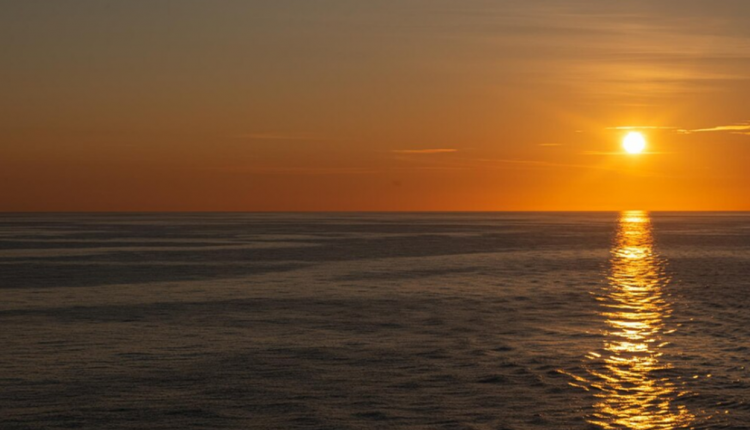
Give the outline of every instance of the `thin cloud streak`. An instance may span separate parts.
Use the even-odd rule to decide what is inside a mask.
[[[718,126],[709,128],[686,130],[684,129],[680,130],[680,133],[687,134],[705,132],[722,132],[726,131],[733,132],[742,132],[750,130],[750,124],[736,124],[732,125]],[[748,134],[746,133],[738,133],[741,134]]]
[[[263,175],[290,175],[294,176],[303,175],[310,175],[314,176],[323,175],[357,175],[376,174],[393,171],[396,172],[421,170],[424,171],[446,171],[467,170],[469,167],[453,166],[418,166],[398,167],[392,166],[376,168],[366,167],[288,167],[284,166],[268,167],[257,166],[245,167],[221,167],[201,169],[199,170],[219,171],[229,173]]]
[[[618,155],[620,156],[625,155],[629,155],[622,151],[612,151],[608,152],[604,151],[584,151],[580,153],[583,155]],[[672,154],[667,152],[642,152],[637,155],[655,155]]]
[[[503,169],[513,166],[517,168],[540,169],[557,168],[578,169],[616,172],[648,177],[671,177],[660,173],[648,171],[639,171],[599,165],[573,164],[552,162],[537,160],[481,158],[462,158],[449,163],[442,163],[438,165],[444,168],[455,168],[471,170],[482,169]]]
[[[438,148],[434,149],[414,149],[394,150],[390,151],[397,154],[428,154],[449,153],[453,153],[458,152],[458,149],[446,148]]]
[[[230,167],[210,168],[204,170],[216,170],[229,173],[250,174],[281,175],[327,175],[372,174],[377,173],[381,170],[361,167],[323,167],[319,168],[313,167],[286,167],[282,166],[274,167],[258,167]]]
[[[282,133],[271,132],[267,133],[252,133],[233,135],[231,138],[249,140],[263,140],[270,141],[268,140],[281,141],[318,141],[329,140],[319,136],[309,133]]]
[[[625,131],[632,130],[676,130],[678,127],[664,126],[616,126],[614,127],[607,127],[606,130],[621,130]]]
[[[388,172],[430,171],[455,171],[484,169],[489,170],[499,170],[511,168],[532,169],[548,169],[552,168],[577,169],[617,172],[646,177],[674,177],[650,171],[639,171],[599,165],[592,165],[560,163],[536,160],[489,158],[460,158],[450,162],[431,163],[424,165],[369,167],[323,167],[277,166],[273,167],[259,166],[226,167],[210,168],[200,170],[215,170],[236,174],[308,176],[333,175],[367,175]],[[614,154],[623,155],[620,153],[605,153],[609,155]]]

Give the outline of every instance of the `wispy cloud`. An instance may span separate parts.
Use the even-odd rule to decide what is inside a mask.
[[[677,130],[677,127],[667,126],[615,126],[613,127],[607,127],[606,130],[621,130],[625,131],[630,130]]]
[[[458,149],[446,148],[436,148],[434,149],[410,149],[392,150],[391,152],[398,154],[428,154],[449,153],[453,153],[458,152]]]
[[[621,151],[584,151],[580,153],[583,155],[617,155],[621,156],[625,153]],[[668,152],[662,152],[645,151],[638,154],[641,155],[656,155],[671,154]]]
[[[687,130],[688,129],[681,129],[679,133],[687,134],[703,132],[733,132],[739,134],[750,134],[750,123],[746,123],[742,124],[738,124],[719,126],[707,128]]]
[[[369,174],[376,173],[380,170],[364,167],[314,167],[274,166],[244,166],[240,167],[234,166],[227,167],[209,168],[206,170],[219,170],[224,172],[244,174],[281,175],[340,175],[363,174]]]
[[[489,158],[460,158],[442,162],[432,167],[439,170],[448,169],[470,170],[474,171],[482,169],[489,170],[522,169],[575,169],[601,171],[609,171],[647,177],[668,177],[659,172],[655,172],[629,169],[624,169],[620,167],[597,164],[578,164],[562,163],[539,160],[517,159]]]
[[[648,177],[668,177],[662,173],[642,170],[625,169],[620,167],[598,164],[580,164],[562,163],[537,160],[511,159],[491,159],[466,159],[465,167],[475,170],[478,168],[503,169],[512,166],[523,169],[574,169],[600,171],[606,171],[631,174],[632,175]]]
[[[264,133],[248,133],[233,135],[231,137],[236,139],[253,140],[278,141],[317,141],[328,140],[312,133],[295,133],[273,132],[266,132]]]
[[[729,132],[735,134],[743,134],[750,135],[750,122],[737,124],[727,125],[696,129],[685,129],[677,127],[668,126],[615,126],[605,128],[608,130],[619,130],[623,131],[642,130],[660,130],[673,131],[682,134],[687,134],[709,132]]]

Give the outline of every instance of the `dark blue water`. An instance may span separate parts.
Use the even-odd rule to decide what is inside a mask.
[[[750,350],[750,215],[709,213],[597,214],[354,214],[0,215],[0,429],[81,428],[104,429],[247,428],[369,429],[390,428],[441,429],[750,428]]]

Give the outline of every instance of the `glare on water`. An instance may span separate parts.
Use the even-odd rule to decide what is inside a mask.
[[[590,383],[596,394],[595,413],[588,418],[590,422],[606,429],[672,429],[689,427],[695,418],[684,406],[675,404],[675,399],[685,394],[677,382],[669,378],[663,370],[672,367],[662,359],[662,350],[667,344],[661,337],[668,331],[667,322],[671,312],[670,303],[666,300],[663,288],[670,280],[665,271],[665,260],[655,252],[649,215],[644,212],[624,212],[620,218],[617,236],[611,254],[610,278],[606,292],[600,298],[603,308],[601,313],[607,327],[603,349],[589,355],[595,361],[589,371],[593,379]]]

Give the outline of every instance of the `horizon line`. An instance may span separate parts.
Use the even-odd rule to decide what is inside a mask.
[[[0,216],[7,215],[74,215],[89,214],[96,215],[119,214],[337,214],[365,214],[369,213],[380,214],[416,214],[465,213],[469,214],[474,213],[618,213],[636,211],[654,213],[750,213],[750,209],[717,209],[695,210],[667,209],[652,210],[646,209],[614,209],[592,210],[253,210],[142,210],[125,210],[119,211],[115,210],[67,211],[48,210],[38,211],[0,211]]]

